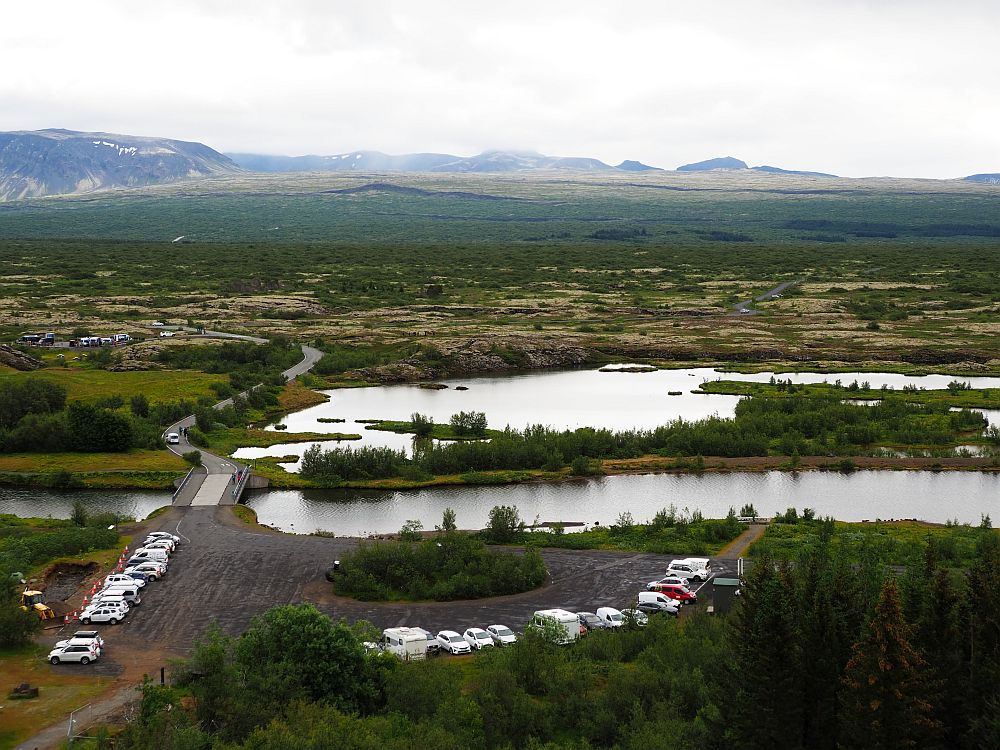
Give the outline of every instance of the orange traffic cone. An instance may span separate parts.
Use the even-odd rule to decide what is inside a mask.
[[[73,616],[73,620],[76,621],[79,619],[78,616],[78,612],[75,610],[74,609]]]
[[[84,608],[86,608],[86,606],[88,602],[88,597],[86,596],[84,596],[83,601]]]
[[[69,619],[69,615],[67,612],[64,616],[64,625],[68,625],[70,620]]]

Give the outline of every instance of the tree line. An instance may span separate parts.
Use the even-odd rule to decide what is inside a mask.
[[[489,470],[560,470],[569,464],[576,473],[588,473],[587,460],[635,458],[644,455],[737,457],[779,455],[858,455],[881,444],[951,445],[962,433],[985,429],[986,419],[973,410],[950,411],[945,404],[910,404],[902,398],[885,398],[879,404],[859,405],[828,397],[794,396],[777,398],[755,397],[740,400],[733,419],[714,417],[692,422],[678,419],[650,430],[613,431],[606,429],[555,430],[537,424],[518,431],[509,427],[482,441],[447,442],[415,441],[412,459],[403,451],[382,448],[336,448],[325,452],[315,445],[302,457],[301,476],[331,482],[404,476],[413,478]],[[427,426],[414,415],[415,432]]]

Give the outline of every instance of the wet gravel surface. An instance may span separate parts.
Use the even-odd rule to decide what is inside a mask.
[[[104,656],[88,668],[97,674],[112,676],[126,672],[154,674],[169,656],[186,656],[195,641],[213,621],[226,633],[235,636],[247,628],[252,618],[274,605],[310,601],[333,618],[367,619],[380,628],[401,625],[419,626],[433,632],[446,628],[461,632],[469,627],[502,623],[520,632],[535,610],[556,607],[577,611],[592,611],[601,606],[626,607],[649,580],[661,577],[672,556],[602,551],[549,550],[542,553],[551,580],[543,587],[527,593],[484,600],[437,603],[368,604],[334,596],[323,576],[330,563],[357,545],[357,540],[280,534],[247,528],[233,518],[231,509],[216,507],[176,508],[151,522],[149,530],[168,530],[183,537],[164,578],[143,588],[141,604],[133,608],[124,624],[96,626],[108,642]],[[733,574],[735,560],[714,562],[716,575]],[[709,604],[711,584],[700,593],[698,609]],[[79,665],[61,665],[58,669],[80,669]]]

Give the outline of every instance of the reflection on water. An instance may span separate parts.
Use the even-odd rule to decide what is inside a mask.
[[[29,517],[71,518],[74,501],[80,500],[91,513],[111,512],[135,519],[143,519],[156,509],[171,504],[171,493],[167,491],[98,491],[88,490],[60,491],[37,488],[22,488],[0,487],[0,513]]]

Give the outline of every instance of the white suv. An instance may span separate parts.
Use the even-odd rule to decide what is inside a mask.
[[[94,643],[88,644],[78,644],[68,645],[63,648],[57,647],[50,652],[47,658],[54,666],[62,662],[78,662],[85,665],[97,659],[99,654]]]
[[[143,588],[146,584],[145,580],[137,578],[127,574],[122,573],[120,574],[111,574],[106,577],[104,587],[105,588],[117,583],[138,588]]]
[[[455,631],[444,630],[437,633],[436,640],[441,650],[446,651],[452,654],[466,654],[471,653],[471,648],[468,642],[460,635]]]
[[[89,624],[92,622],[106,622],[113,625],[125,619],[128,613],[128,609],[118,606],[113,606],[109,604],[92,605],[81,612],[80,617],[80,622],[84,624]]]
[[[687,578],[696,582],[702,582],[707,580],[711,575],[707,569],[685,559],[686,560],[675,560],[671,562],[666,570],[667,575],[675,575]]]

